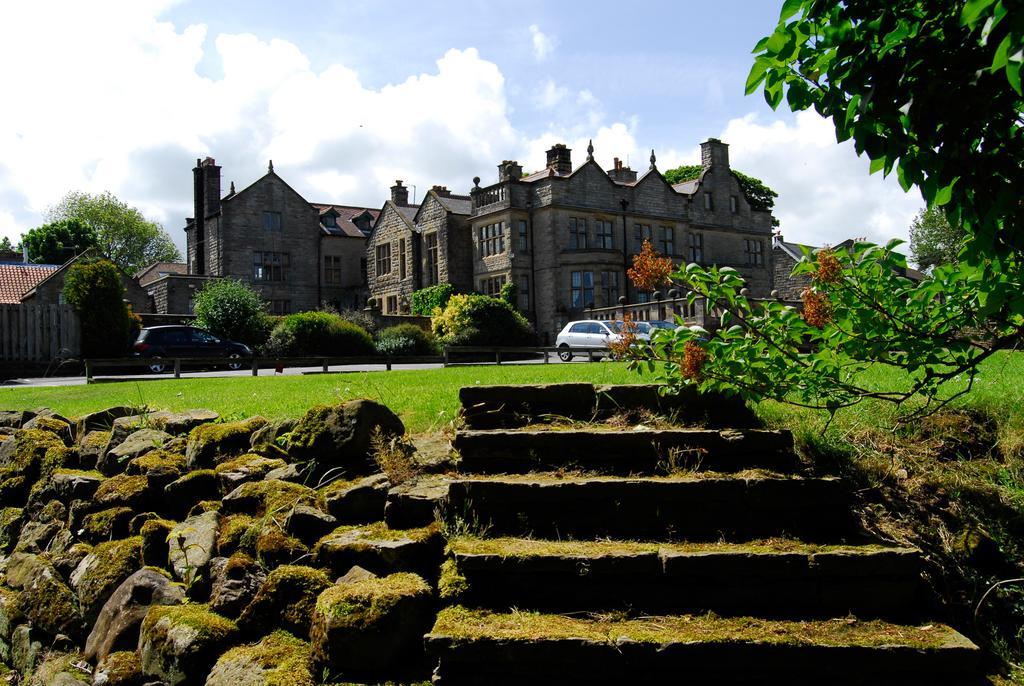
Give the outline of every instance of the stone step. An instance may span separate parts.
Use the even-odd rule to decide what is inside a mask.
[[[976,684],[981,652],[970,640],[947,626],[936,624],[917,627],[849,618],[813,621],[791,621],[687,615],[622,619],[571,617],[523,612],[493,613],[457,607],[443,609],[425,640],[428,651],[439,659],[433,682],[439,686],[524,684],[688,684],[875,684]]]
[[[451,481],[443,518],[468,533],[483,531],[495,536],[523,536],[554,539],[584,539],[605,537],[630,540],[745,540],[783,536],[818,542],[838,541],[855,528],[848,493],[839,479],[762,476],[748,478],[691,476],[625,478],[605,476],[563,477],[556,474],[463,477]]]
[[[756,468],[787,472],[798,470],[799,462],[793,449],[793,437],[789,431],[757,430],[704,430],[698,429],[619,431],[586,429],[574,430],[458,431],[452,444],[460,457],[459,470],[465,473],[494,474],[514,474],[572,468],[611,474],[648,474],[703,470],[730,472]]]
[[[700,393],[693,387],[680,388],[676,394],[662,394],[656,384],[633,384],[596,386],[586,383],[563,383],[543,385],[466,386],[460,389],[461,415],[467,426],[474,428],[511,428],[563,419],[586,421],[605,419],[617,415],[634,416],[645,413],[671,417],[677,421],[708,426],[754,427],[756,421],[753,413],[741,398],[715,393]]]
[[[454,574],[461,590],[457,600],[464,605],[496,609],[521,608],[559,612],[630,610],[646,614],[707,612],[778,617],[823,617],[847,615],[906,619],[914,615],[919,586],[920,552],[913,548],[876,544],[819,545],[784,539],[772,539],[742,543],[646,543],[619,541],[558,541],[516,538],[486,538],[459,536],[449,540],[446,574]]]

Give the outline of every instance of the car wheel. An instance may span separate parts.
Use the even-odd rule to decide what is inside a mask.
[[[559,346],[559,350],[557,354],[561,361],[565,362],[569,362],[573,359],[573,355],[568,345],[562,344],[564,345]]]
[[[164,361],[162,357],[158,356],[153,356],[148,364],[149,370],[153,373],[163,373],[167,369],[168,363]]]
[[[243,365],[241,361],[241,355],[238,353],[232,353],[228,355],[230,361],[226,364],[227,368],[234,371],[241,369]]]

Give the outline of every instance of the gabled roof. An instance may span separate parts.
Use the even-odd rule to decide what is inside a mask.
[[[794,260],[799,262],[803,257],[803,248],[813,251],[817,249],[813,246],[784,241],[780,237],[776,236],[773,240],[773,249],[780,249]]]
[[[137,272],[135,276],[141,286],[144,286],[159,278],[164,275],[172,273],[177,274],[187,274],[187,266],[185,263],[171,262],[157,262]]]
[[[54,265],[23,263],[0,263],[0,304],[16,304],[21,302],[21,297],[54,272],[60,269],[60,265]]]
[[[314,208],[318,210],[321,220],[321,230],[325,235],[346,237],[365,238],[369,236],[369,229],[365,232],[361,230],[354,220],[363,215],[369,216],[368,226],[372,225],[381,211],[371,208],[320,203],[311,203]],[[323,224],[323,217],[330,213],[334,213],[336,217],[336,227],[330,227]]]
[[[446,210],[455,214],[467,215],[471,214],[472,208],[472,198],[469,196],[450,194],[452,195],[445,195],[439,194],[431,190],[430,193],[434,193]]]
[[[416,231],[414,222],[418,207],[409,205],[401,205],[396,203],[389,199],[385,201],[372,226],[368,238],[371,238],[377,227],[380,222],[390,210],[397,214],[412,232]]]
[[[30,295],[46,282],[64,272],[73,264],[86,257],[97,255],[105,257],[94,248],[89,248],[62,264],[51,270],[28,290],[21,295],[21,300]]]

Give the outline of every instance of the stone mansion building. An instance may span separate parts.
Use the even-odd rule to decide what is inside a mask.
[[[691,262],[734,267],[741,273],[755,297],[767,297],[773,286],[771,212],[752,209],[729,165],[728,145],[714,138],[702,143],[702,169],[698,178],[671,186],[657,169],[653,150],[649,168],[642,175],[615,160],[614,169],[604,170],[594,161],[592,144],[583,165],[573,168],[570,149],[560,143],[548,150],[546,169],[527,175],[515,160],[498,164],[498,182],[482,187],[477,177],[469,196],[459,196],[435,186],[417,207],[408,204],[407,190],[398,181],[368,237],[366,258],[369,290],[386,314],[407,313],[412,291],[441,282],[451,282],[457,291],[497,294],[506,282],[516,283],[519,306],[548,341],[569,320],[586,317],[587,309],[618,305],[620,296],[632,303],[650,299],[651,293],[636,292],[625,274],[645,239],[678,264]]]

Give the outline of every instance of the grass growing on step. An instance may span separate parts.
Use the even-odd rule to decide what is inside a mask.
[[[876,620],[862,621],[851,618],[809,621],[784,621],[745,617],[722,618],[711,614],[632,619],[580,618],[530,612],[494,613],[457,606],[442,610],[431,633],[460,639],[490,638],[524,641],[574,638],[613,643],[622,638],[645,643],[665,644],[683,642],[722,642],[877,647],[898,644],[923,649],[936,649],[949,645],[952,634],[944,625],[928,625],[921,627],[898,625]]]
[[[458,388],[475,385],[547,383],[582,381],[598,384],[635,383],[643,381],[621,363],[478,366],[384,372],[363,372],[323,375],[169,379],[97,384],[86,386],[23,388],[0,388],[0,409],[26,409],[47,406],[66,416],[74,416],[116,405],[137,404],[141,401],[154,410],[182,411],[192,408],[214,408],[225,420],[238,419],[258,414],[271,419],[298,417],[313,405],[366,397],[380,401],[400,415],[410,434],[442,429],[455,418],[458,407]]]
[[[580,470],[570,470],[546,472],[534,472],[523,474],[459,474],[457,479],[463,481],[499,481],[511,483],[527,483],[550,484],[564,483],[641,481],[673,483],[683,483],[720,480],[728,481],[743,480],[783,480],[796,481],[805,478],[797,475],[778,473],[763,469],[749,469],[736,472],[724,473],[705,471],[687,471],[674,474],[660,475],[639,475],[624,477]]]
[[[584,541],[535,539],[507,537],[495,538],[484,538],[464,536],[451,539],[448,544],[449,551],[456,554],[493,555],[502,557],[521,558],[537,556],[582,557],[590,558],[650,553],[669,554],[733,553],[742,554],[771,554],[794,553],[805,555],[828,553],[868,554],[891,550],[893,546],[872,543],[862,544],[819,544],[779,538],[754,540],[745,542],[708,542],[672,543],[607,540],[588,540]]]

